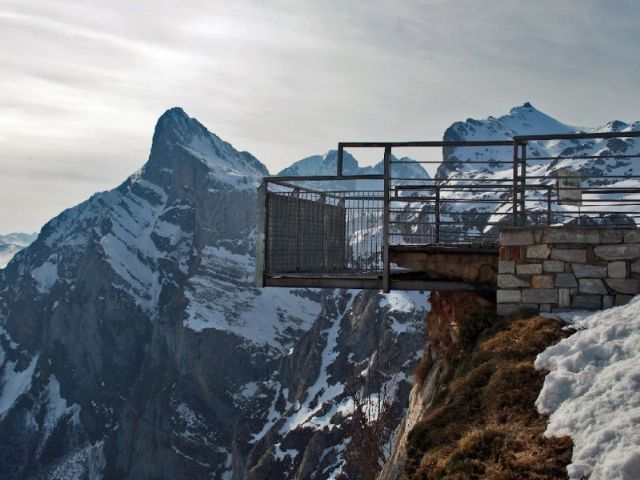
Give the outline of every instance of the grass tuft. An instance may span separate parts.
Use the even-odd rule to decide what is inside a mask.
[[[567,478],[566,466],[571,460],[572,446],[571,438],[547,438],[543,436],[548,418],[537,413],[534,404],[544,381],[544,373],[534,369],[533,362],[538,353],[568,335],[558,322],[537,316],[494,319],[485,313],[467,315],[462,321],[458,353],[451,356],[452,372],[433,404],[408,436],[407,460],[402,478],[408,480],[454,479],[534,480]]]

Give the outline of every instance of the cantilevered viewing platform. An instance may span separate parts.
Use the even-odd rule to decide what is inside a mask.
[[[640,168],[638,152],[625,153],[625,140],[640,136],[640,132],[604,132],[596,133],[520,136],[504,141],[443,142],[356,142],[338,144],[336,175],[266,177],[258,191],[258,208],[256,286],[315,287],[396,290],[495,290],[498,273],[500,231],[511,228],[569,225],[596,228],[635,227],[640,211]],[[384,152],[382,174],[346,175],[343,171],[344,151],[357,148],[378,148]],[[403,148],[430,148],[439,158],[430,162],[394,158],[393,150]],[[407,175],[406,164],[433,164],[438,167],[436,176]],[[581,148],[552,149],[563,142],[577,145],[586,142],[598,151]]]

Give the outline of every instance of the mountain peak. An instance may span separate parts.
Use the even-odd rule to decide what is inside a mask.
[[[188,142],[189,138],[195,134],[203,131],[208,133],[205,127],[196,119],[191,117],[180,107],[174,107],[165,111],[159,118],[156,124],[153,141],[154,144],[161,142],[181,143]]]
[[[250,154],[236,150],[230,143],[226,142],[211,132],[195,118],[191,117],[180,107],[173,107],[162,114],[156,124],[148,165],[171,169],[176,163],[189,159],[201,162],[211,169],[213,175],[225,183],[229,183],[247,188],[260,178],[269,174],[266,167]],[[245,181],[244,177],[251,178],[249,182]]]
[[[580,128],[568,125],[561,122],[534,107],[529,101],[512,108],[507,115],[497,117],[490,116],[482,120],[469,118],[465,121],[452,124],[445,132],[444,139],[453,141],[470,140],[500,140],[511,139],[515,134],[524,135],[551,134],[556,133],[560,134],[577,132]]]

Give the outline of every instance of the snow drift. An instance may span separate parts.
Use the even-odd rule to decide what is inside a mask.
[[[570,435],[575,443],[571,465],[567,467],[570,479],[608,480],[612,479],[633,480],[640,478],[640,373],[640,295],[629,304],[590,315],[577,314],[566,317],[578,330],[574,335],[549,348],[539,355],[535,364],[536,368],[550,370],[536,404],[539,412],[551,414],[546,436]]]

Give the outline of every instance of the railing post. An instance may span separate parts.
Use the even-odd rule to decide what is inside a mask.
[[[337,161],[337,176],[342,178],[343,174],[343,153],[344,149],[343,145],[340,143],[338,144]]]
[[[300,188],[294,188],[293,192],[293,196],[296,200],[296,266],[295,271],[300,273],[301,257],[301,215],[300,192]]]
[[[512,223],[515,227],[518,223],[518,171],[518,144],[516,140],[514,140],[513,147],[513,160],[512,197],[513,195],[512,202]]]
[[[257,191],[257,217],[256,240],[256,253],[255,276],[255,287],[260,288],[264,287],[265,266],[267,241],[266,242],[267,228],[267,204],[268,182],[263,181]]]
[[[526,222],[526,162],[526,152],[527,142],[521,144],[521,157],[520,161],[521,165],[520,182],[521,186],[520,209],[519,208],[521,217],[520,224],[525,226]]]
[[[552,210],[551,205],[552,187],[548,185],[547,190],[547,225],[551,225],[551,218]]]
[[[389,246],[389,233],[390,211],[390,181],[391,167],[390,163],[391,157],[391,147],[386,145],[384,152],[384,180],[383,191],[383,233],[383,265],[382,288],[384,293],[388,293],[390,289],[389,280],[390,265]]]
[[[435,244],[440,244],[440,188],[438,184],[435,188]]]

